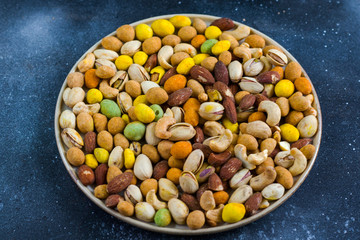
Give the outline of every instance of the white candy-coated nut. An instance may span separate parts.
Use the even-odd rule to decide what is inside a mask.
[[[265,100],[261,102],[258,107],[258,111],[265,112],[267,113],[267,117],[266,122],[269,126],[275,126],[280,122],[281,116],[281,111],[279,107],[276,103],[273,102],[268,100]]]
[[[146,202],[140,202],[136,204],[135,209],[135,214],[137,218],[143,221],[148,222],[152,222],[155,215],[155,210],[152,205]]]
[[[244,203],[253,193],[253,189],[248,185],[242,185],[234,191],[229,200],[229,203],[235,202],[236,203]]]
[[[307,165],[307,160],[305,156],[300,150],[296,148],[292,148],[290,152],[290,154],[295,158],[294,163],[289,169],[289,170],[292,175],[292,176],[296,176],[302,173],[305,169]]]
[[[264,198],[268,200],[276,200],[280,198],[284,195],[285,189],[281,184],[277,183],[273,183],[264,188],[261,193]]]

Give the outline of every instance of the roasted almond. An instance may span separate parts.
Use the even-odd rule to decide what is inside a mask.
[[[133,173],[129,172],[125,172],[117,176],[110,181],[107,186],[107,191],[109,194],[113,194],[118,193],[122,191],[131,184],[131,182],[133,178]]]

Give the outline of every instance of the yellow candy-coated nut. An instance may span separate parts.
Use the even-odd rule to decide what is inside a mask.
[[[277,97],[284,97],[288,98],[289,97],[293,94],[294,90],[294,85],[290,80],[284,79],[282,80],[281,80],[275,85],[275,89],[274,90]]]
[[[240,221],[244,216],[246,211],[244,205],[239,203],[229,203],[223,208],[222,217],[223,221],[229,223],[234,223]]]
[[[211,49],[212,53],[215,55],[220,55],[221,53],[230,49],[230,41],[226,40],[220,40],[222,41],[218,41]]]
[[[140,103],[135,106],[135,110],[134,111],[136,116],[138,120],[144,123],[148,123],[152,122],[155,118],[155,114],[153,110],[148,106],[146,104]]]
[[[98,163],[94,155],[92,154],[88,154],[86,155],[85,156],[85,164],[88,166],[93,169],[97,169],[96,168],[98,165]]]
[[[135,30],[136,38],[141,41],[145,41],[144,40],[152,37],[153,35],[153,31],[151,27],[146,24],[140,24],[136,26]]]
[[[193,59],[196,65],[200,65],[202,61],[206,58],[210,56],[209,54],[201,53],[196,55],[193,57]]]
[[[208,39],[217,39],[222,33],[222,31],[216,26],[210,26],[206,28],[205,33],[205,37]]]
[[[228,118],[224,118],[222,121],[223,124],[225,128],[230,130],[232,133],[236,133],[238,132],[238,128],[239,124],[236,122],[234,125]]]
[[[146,95],[139,95],[138,98],[137,96],[133,102],[133,106],[135,106],[141,103],[148,105],[149,103],[146,98]]]
[[[165,69],[161,66],[158,66],[154,68],[150,71],[150,74],[158,73],[159,74],[158,79],[156,82],[157,83],[159,83],[161,79],[165,73]]]
[[[102,148],[96,148],[94,149],[94,153],[96,160],[100,163],[107,163],[109,157],[109,153],[106,149]]]
[[[103,94],[99,90],[94,88],[95,89],[91,89],[87,92],[86,97],[86,99],[89,104],[99,103],[101,102],[103,98]]]
[[[135,155],[133,151],[129,148],[126,148],[124,151],[124,162],[125,168],[129,169],[133,168],[135,161]]]
[[[139,51],[135,53],[133,57],[134,61],[134,63],[138,64],[142,66],[145,64],[148,58],[148,56],[145,52],[141,51]]]
[[[175,29],[174,25],[169,21],[164,19],[159,19],[155,21],[151,24],[151,27],[155,33],[157,35],[160,37],[164,37],[168,35],[170,35],[174,33]]]
[[[127,114],[123,114],[121,117],[125,122],[126,124],[130,123],[130,120],[128,115]]]
[[[121,55],[115,60],[115,64],[118,70],[122,70],[126,71],[129,67],[132,63],[133,65],[133,60],[130,56],[126,55]]]
[[[298,129],[294,126],[290,124],[287,123],[280,126],[281,134],[282,139],[289,142],[294,142],[298,140],[299,138],[300,133],[299,133]]]
[[[176,28],[180,28],[186,26],[190,26],[191,24],[191,19],[189,17],[181,15],[176,15],[169,19],[169,20]]]
[[[179,65],[178,65],[176,69],[177,73],[185,75],[189,74],[189,72],[191,69],[195,64],[194,59],[192,58],[187,58],[183,60],[182,60]]]

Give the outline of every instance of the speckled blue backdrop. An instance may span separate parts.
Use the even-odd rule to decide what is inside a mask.
[[[0,239],[92,239],[99,238],[136,239],[165,238],[169,236],[141,230],[113,218],[95,205],[77,188],[64,168],[56,147],[53,127],[55,103],[60,88],[70,68],[85,51],[102,37],[115,30],[118,26],[157,15],[184,12],[208,14],[227,17],[242,22],[263,32],[277,41],[292,53],[307,71],[317,89],[323,112],[323,138],[318,158],[309,176],[297,192],[283,205],[267,216],[243,228],[202,238],[231,239],[360,239],[360,218],[359,163],[360,143],[359,132],[360,44],[360,0],[298,1],[186,1],[182,0],[163,3],[155,1],[50,1],[43,2],[2,0],[0,6],[0,58],[1,74],[0,151],[1,160],[0,169]]]

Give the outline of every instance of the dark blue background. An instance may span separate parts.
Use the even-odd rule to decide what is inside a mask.
[[[65,2],[55,1],[42,2],[4,1],[0,5],[0,64],[1,68],[0,157],[0,238],[7,239],[60,239],[115,238],[131,239],[164,238],[169,236],[141,230],[115,219],[93,204],[76,186],[65,169],[59,156],[54,137],[53,121],[56,99],[61,86],[70,68],[89,47],[119,26],[153,16],[174,13],[198,13],[229,17],[259,30],[276,40],[293,54],[306,70],[315,85],[320,99],[323,115],[323,138],[318,158],[309,176],[297,192],[284,204],[272,213],[250,225],[231,231],[204,237],[247,239],[359,239],[360,217],[359,165],[360,141],[359,134],[360,42],[360,5],[359,0],[299,1],[218,1],[182,0],[165,3],[154,1],[69,1]]]

